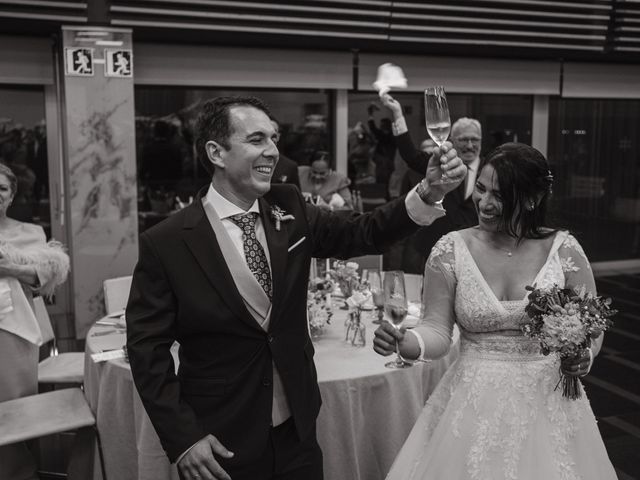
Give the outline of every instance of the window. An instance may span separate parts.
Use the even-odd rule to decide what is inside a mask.
[[[49,195],[49,183],[44,91],[40,88],[24,88],[0,87],[0,162],[11,168],[18,180],[17,191],[13,201],[7,212],[8,216],[17,220],[39,224],[44,228],[48,238],[51,236],[51,223]]]
[[[280,125],[280,139],[278,145],[281,154],[290,158],[300,165],[308,165],[311,157],[318,150],[331,152],[333,143],[331,136],[333,132],[330,95],[324,91],[300,91],[248,90],[136,87],[135,93],[136,115],[136,148],[138,172],[139,202],[139,230],[143,231],[192,199],[200,188],[208,183],[210,179],[194,154],[194,125],[202,102],[218,96],[231,95],[251,95],[259,97],[267,104]]]
[[[548,157],[555,175],[553,203],[560,225],[571,229],[580,241],[591,261],[615,260],[636,257],[640,254],[640,134],[640,100],[559,99],[553,97],[550,102],[549,137]]]

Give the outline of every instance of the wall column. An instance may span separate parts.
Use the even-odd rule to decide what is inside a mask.
[[[336,171],[346,176],[348,172],[348,94],[347,90],[341,89],[335,90],[335,100],[334,137],[335,141],[334,150],[336,153]]]
[[[63,103],[62,114],[66,218],[71,260],[71,285],[77,338],[83,338],[91,324],[105,314],[102,284],[105,279],[130,274],[136,262],[138,249],[137,195],[132,40],[131,30],[95,27],[62,27],[61,60]]]
[[[532,133],[532,146],[537,149],[547,158],[548,153],[548,140],[549,118],[549,96],[545,95],[534,95],[533,100]]]

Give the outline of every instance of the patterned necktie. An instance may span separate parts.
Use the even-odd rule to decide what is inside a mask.
[[[271,301],[272,295],[272,288],[271,275],[265,252],[263,247],[257,239],[256,235],[255,224],[259,214],[255,212],[251,212],[244,214],[239,214],[229,217],[236,225],[242,229],[242,237],[246,262],[248,266]]]

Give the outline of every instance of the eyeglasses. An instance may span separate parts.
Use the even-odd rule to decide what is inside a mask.
[[[470,142],[474,144],[478,144],[481,143],[481,138],[475,137],[458,137],[453,139],[455,140],[454,141],[461,143],[466,143]]]

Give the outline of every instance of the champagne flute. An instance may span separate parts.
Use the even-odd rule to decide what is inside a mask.
[[[392,325],[398,330],[407,316],[408,308],[404,277],[404,271],[386,271],[384,278],[384,309]],[[397,356],[395,360],[384,364],[388,368],[405,368],[412,365],[404,361],[399,354],[399,347],[396,341]]]
[[[451,125],[449,110],[447,101],[443,86],[428,87],[424,93],[425,118],[426,128],[430,136],[439,147],[446,141],[450,133]],[[432,183],[437,184],[441,184],[454,183],[443,171],[441,178]]]
[[[370,290],[372,295],[372,302],[375,307],[376,313],[374,316],[373,324],[377,324],[381,323],[383,318],[384,298],[384,292],[382,286],[381,276],[378,268],[373,270],[368,270],[367,273],[366,280],[368,281]]]

